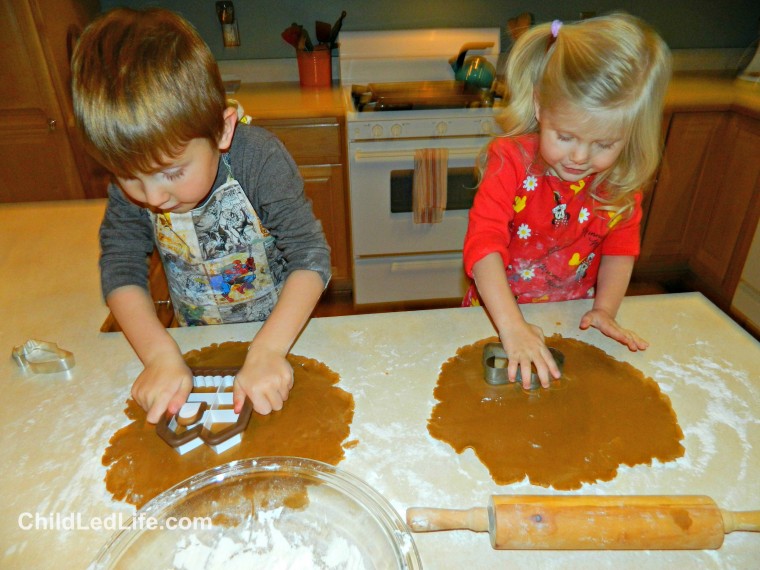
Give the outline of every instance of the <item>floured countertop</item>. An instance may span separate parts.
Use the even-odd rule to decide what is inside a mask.
[[[86,568],[118,523],[133,513],[133,506],[112,502],[103,482],[102,456],[111,435],[128,421],[122,409],[141,366],[122,334],[97,332],[107,312],[99,296],[96,237],[104,202],[0,205],[0,247],[4,252],[0,265],[5,278],[0,285],[0,336],[5,352],[31,338],[53,342],[75,354],[77,364],[70,372],[25,377],[10,357],[0,363],[2,468],[0,494],[0,566],[4,568],[55,568],[65,559],[67,567]],[[545,333],[581,339],[630,364],[655,380],[671,401],[684,435],[685,455],[671,463],[622,468],[613,481],[585,486],[572,494],[694,494],[711,496],[720,507],[731,510],[760,509],[757,476],[760,471],[760,345],[699,294],[629,297],[622,306],[620,320],[652,343],[646,352],[632,353],[594,331],[578,331],[578,320],[591,303],[587,301],[524,306],[527,318],[543,327]],[[386,497],[403,517],[407,506],[466,508],[485,505],[490,494],[557,494],[525,482],[504,486],[495,485],[485,468],[469,450],[460,455],[428,434],[426,423],[435,402],[432,394],[441,365],[460,347],[495,333],[482,308],[391,313],[315,319],[310,322],[292,352],[322,361],[342,377],[338,386],[354,395],[355,411],[349,440],[358,440],[338,467],[363,479]],[[478,568],[756,568],[760,534],[732,533],[718,551],[564,552],[491,550],[488,535],[458,531],[414,535],[425,569],[463,568],[475,563]],[[219,342],[251,339],[259,325],[245,324],[171,330],[184,352]]]

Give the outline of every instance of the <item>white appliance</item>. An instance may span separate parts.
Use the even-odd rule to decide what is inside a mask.
[[[477,185],[474,169],[476,158],[497,129],[489,90],[482,90],[480,99],[464,102],[469,106],[449,108],[447,103],[416,97],[454,81],[454,73],[448,61],[467,43],[493,44],[490,48],[472,51],[496,65],[500,48],[500,28],[482,29],[437,29],[355,32],[342,32],[339,57],[341,80],[345,93],[354,277],[354,303],[358,305],[391,302],[462,298],[467,285],[462,266],[462,247],[468,219],[468,213]],[[448,149],[448,204],[441,223],[414,224],[411,206],[415,150],[421,148]],[[408,106],[400,99],[385,107],[381,97],[365,105],[363,101],[364,92],[382,93],[397,88],[410,94],[412,101]]]
[[[753,58],[745,69],[740,73],[739,78],[745,80],[749,81],[760,82],[760,43]]]

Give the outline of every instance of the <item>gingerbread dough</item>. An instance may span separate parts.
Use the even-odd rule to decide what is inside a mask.
[[[470,447],[487,468],[496,483],[504,485],[520,481],[527,476],[531,484],[563,490],[579,489],[583,483],[611,480],[616,474],[619,465],[651,464],[652,459],[667,462],[682,456],[685,450],[680,443],[683,436],[668,397],[661,393],[658,385],[629,364],[615,360],[599,349],[583,342],[555,335],[547,340],[547,345],[558,349],[566,356],[563,377],[548,389],[525,391],[518,383],[492,387],[484,381],[481,359],[484,345],[499,339],[491,338],[460,348],[455,356],[444,363],[434,393],[437,400],[428,423],[429,432],[434,437],[448,443],[459,453]]]
[[[204,445],[181,456],[156,435],[154,424],[147,424],[145,413],[132,399],[128,400],[125,412],[131,423],[114,434],[102,458],[103,465],[107,467],[106,487],[116,500],[123,500],[139,507],[163,491],[191,476],[212,467],[238,459],[263,456],[295,456],[313,459],[336,465],[344,458],[344,449],[357,442],[344,442],[348,436],[354,409],[353,396],[336,387],[339,377],[324,364],[301,356],[289,355],[288,359],[294,370],[295,382],[283,409],[265,416],[254,412],[240,444],[219,455]],[[185,359],[191,367],[239,367],[243,363],[248,343],[227,342],[187,353]]]

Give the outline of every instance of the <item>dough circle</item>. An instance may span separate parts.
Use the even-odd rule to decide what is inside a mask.
[[[254,412],[240,444],[220,454],[203,445],[181,456],[158,437],[153,424],[147,423],[145,413],[134,400],[128,399],[125,413],[131,422],[112,436],[102,458],[102,464],[108,468],[105,479],[107,489],[115,500],[122,500],[139,507],[168,488],[206,469],[238,459],[265,456],[292,456],[308,458],[336,465],[344,458],[344,449],[358,442],[344,442],[349,435],[354,409],[353,396],[336,386],[340,377],[323,363],[297,355],[289,355],[288,359],[294,371],[294,386],[283,409],[265,416]],[[226,342],[186,353],[184,357],[191,367],[238,367],[242,365],[249,342]]]
[[[627,363],[618,361],[597,348],[581,341],[555,335],[547,339],[546,344],[561,351],[565,357],[563,377],[548,389],[525,391],[517,384],[495,386],[486,383],[481,359],[484,345],[490,342],[498,342],[497,338],[489,338],[461,348],[442,367],[434,393],[437,400],[427,424],[431,436],[450,444],[459,454],[470,447],[485,466],[497,484],[504,485],[521,481],[527,477],[531,484],[563,490],[579,489],[583,484],[614,479],[620,465],[651,464],[653,458],[666,463],[684,455],[685,450],[680,442],[684,437],[668,397],[660,391],[658,384]]]

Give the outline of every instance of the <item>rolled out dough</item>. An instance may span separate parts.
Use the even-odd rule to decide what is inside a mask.
[[[343,443],[349,435],[354,409],[353,396],[336,386],[340,377],[323,363],[301,356],[289,355],[288,359],[294,370],[294,386],[282,410],[263,416],[254,412],[240,444],[218,455],[204,444],[182,456],[158,437],[153,424],[147,423],[145,413],[134,400],[128,399],[125,413],[131,422],[112,436],[102,458],[102,464],[108,468],[105,479],[107,489],[116,500],[123,500],[139,507],[165,490],[193,475],[212,467],[238,459],[265,456],[294,456],[308,458],[336,465],[344,458],[344,448],[355,445],[355,441]],[[238,367],[242,365],[249,343],[226,342],[184,354],[185,359],[191,367]]]
[[[546,345],[560,350],[565,356],[563,377],[546,389],[526,391],[518,384],[495,386],[485,383],[481,358],[485,343],[499,341],[494,337],[461,348],[442,367],[434,393],[437,400],[427,424],[432,436],[449,444],[459,453],[470,447],[490,473],[496,483],[504,485],[520,481],[527,477],[532,484],[563,490],[579,489],[582,484],[614,479],[620,465],[651,464],[653,458],[666,463],[684,455],[682,432],[668,397],[660,392],[658,384],[627,363],[617,361],[598,348],[577,340],[554,335],[546,341]]]

